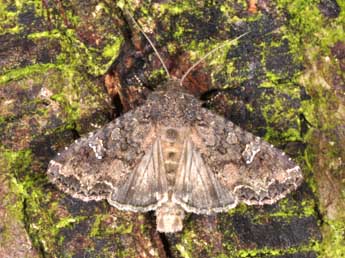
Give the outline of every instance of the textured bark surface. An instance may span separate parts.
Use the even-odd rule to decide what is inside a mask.
[[[345,255],[344,191],[345,187],[345,86],[344,82],[345,58],[345,4],[338,0],[252,1],[237,0],[216,2],[182,1],[178,3],[138,1],[128,3],[108,1],[2,1],[0,11],[0,257],[306,257],[340,257]],[[189,215],[185,220],[185,227],[182,233],[171,235],[158,234],[155,230],[155,218],[153,214],[139,214],[119,211],[104,202],[82,202],[61,192],[48,182],[46,172],[48,162],[57,152],[78,138],[142,103],[150,90],[154,90],[166,77],[159,61],[145,39],[122,10],[124,5],[154,42],[173,76],[179,77],[197,60],[209,51],[244,32],[251,32],[238,44],[223,48],[197,67],[188,77],[184,87],[204,101],[206,107],[282,149],[296,160],[302,169],[306,180],[298,190],[276,204],[269,206],[240,206],[228,212],[213,216]]]

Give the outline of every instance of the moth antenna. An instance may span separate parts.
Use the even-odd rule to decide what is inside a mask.
[[[180,85],[182,86],[184,80],[190,72],[211,54],[225,46],[225,45],[230,44],[234,42],[248,34],[250,32],[247,32],[237,37],[229,42],[226,42],[215,48],[210,51],[201,58],[194,64],[188,69],[182,77],[180,81]]]
[[[147,40],[153,49],[160,61],[163,66],[163,67],[169,78],[171,78],[170,74],[161,56],[151,40],[150,39],[146,34],[138,23],[130,13],[126,10],[126,12],[132,20],[135,25],[137,26],[140,31],[144,36]]]

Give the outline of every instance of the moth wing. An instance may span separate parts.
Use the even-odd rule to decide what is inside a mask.
[[[127,113],[86,137],[81,138],[63,151],[50,162],[47,172],[49,178],[58,188],[74,197],[86,201],[107,199],[113,205],[124,210],[143,211],[154,209],[165,195],[167,187],[161,152],[160,142],[156,133],[156,126],[147,117],[148,108],[144,105],[133,111]]]
[[[168,188],[161,145],[160,139],[156,139],[152,146],[143,157],[128,179],[124,183],[124,185],[114,190],[108,199],[109,203],[114,206],[126,210],[138,210],[143,211],[154,210],[163,202],[167,201],[168,195]]]
[[[185,140],[182,155],[179,164],[172,196],[173,201],[183,207],[186,211],[201,214],[208,214],[214,212],[218,212],[225,211],[237,205],[237,199],[226,189],[218,181],[195,147],[192,141],[188,140]]]
[[[193,132],[191,136],[197,147],[204,158],[204,161],[217,177],[222,184],[238,198],[238,200],[250,205],[272,204],[285,196],[299,186],[303,180],[303,178],[300,167],[290,158],[283,152],[272,145],[259,138],[217,115],[203,108],[200,114],[200,122],[193,127]]]

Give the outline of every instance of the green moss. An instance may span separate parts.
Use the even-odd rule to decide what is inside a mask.
[[[322,19],[318,10],[317,6],[318,0],[298,0],[293,2],[284,0],[279,0],[277,6],[283,9],[287,9],[291,17],[289,21],[289,27],[288,34],[286,35],[289,39],[291,49],[295,56],[299,56],[301,54],[301,40],[305,40],[309,41],[314,38],[309,36],[316,32],[322,27]]]
[[[2,116],[0,116],[0,127],[5,124],[6,120],[6,118]]]
[[[235,241],[227,241],[223,243],[222,244],[223,248],[225,251],[225,253],[224,254],[220,254],[222,258],[222,256],[226,255],[226,257],[238,257],[237,254],[237,250],[236,243],[234,243],[237,240],[234,231],[233,233],[234,237],[230,239],[234,239]]]
[[[121,224],[114,228],[114,230],[110,230],[113,232],[117,234],[128,234],[132,233],[133,229],[133,224],[131,223],[121,223]]]
[[[289,107],[285,105],[288,104],[287,99],[276,97],[271,99],[270,97],[266,96],[261,96],[262,100],[268,104],[262,107],[262,113],[269,126],[266,129],[265,139],[269,142],[275,144],[279,143],[283,141],[301,141],[300,129],[291,127],[286,130],[282,131],[281,132],[281,128],[275,129],[272,125],[286,124],[286,122],[291,122],[289,123],[295,122],[296,125],[298,125],[298,115],[295,109]]]
[[[8,33],[12,34],[19,33],[21,29],[16,22],[19,11],[18,10],[14,11],[10,11],[9,12],[7,3],[6,3],[2,1],[0,3],[0,35],[3,35]]]
[[[75,71],[82,67],[86,68],[89,74],[97,76],[104,73],[108,67],[105,67],[98,63],[98,57],[93,55],[93,51],[85,46],[78,38],[74,30],[68,29],[61,34],[60,43],[62,47],[63,51],[57,58],[57,63],[63,63],[67,64],[71,71]]]
[[[16,152],[8,150],[2,149],[3,156],[6,166],[7,174],[10,178],[10,182],[11,192],[17,196],[17,201],[9,206],[8,208],[11,212],[11,214],[21,220],[25,225],[27,219],[26,217],[27,207],[31,205],[36,208],[36,212],[40,211],[39,204],[39,196],[43,196],[40,191],[34,186],[39,182],[34,180],[31,176],[31,168],[32,158],[30,150],[25,150]],[[30,232],[30,228],[36,225],[28,225],[28,229]],[[42,212],[42,216],[44,216],[44,212]],[[38,243],[34,241],[34,245]]]
[[[242,214],[247,213],[250,208],[249,206],[241,202],[241,203],[238,204],[235,208],[231,209],[227,212],[230,215],[234,215],[235,213],[238,214]]]
[[[50,64],[36,64],[24,67],[23,68],[13,69],[4,74],[0,76],[0,87],[2,83],[3,85],[8,82],[14,80],[18,80],[28,76],[31,76],[35,74],[41,74],[50,69],[55,68],[59,68],[59,66],[52,64],[48,63]]]
[[[175,55],[177,51],[177,46],[176,44],[172,42],[168,42],[167,47],[170,57],[171,56]]]
[[[150,73],[148,80],[148,84],[153,85],[161,85],[161,82],[164,81],[167,76],[167,75],[164,69],[162,68],[155,70]]]
[[[19,0],[15,1],[0,1],[0,35],[7,34],[7,33],[12,34],[17,34],[21,32],[26,29],[27,24],[20,24],[18,21],[19,15],[24,13],[33,6],[35,9],[35,16],[39,18],[43,15],[43,9],[41,1],[33,0]]]
[[[115,257],[123,258],[134,257],[138,254],[137,253],[135,249],[127,248],[124,248],[116,250]],[[109,251],[109,257],[112,257],[114,253],[111,251]]]
[[[70,66],[64,65],[50,69],[49,66],[44,69],[38,64],[34,69],[30,70],[31,65],[24,71],[28,70],[30,72],[22,73],[14,77],[17,81],[9,85],[16,85],[15,90],[22,90],[31,95],[32,85],[41,85],[49,92],[53,94],[50,98],[53,105],[59,109],[59,119],[63,120],[63,125],[58,128],[45,129],[45,134],[55,133],[62,131],[73,129],[81,130],[82,127],[80,123],[83,117],[88,117],[91,113],[104,108],[106,96],[104,90],[100,87],[85,74]],[[31,110],[29,115],[40,121],[43,119],[50,119],[52,116],[52,105],[47,106],[42,102],[47,101],[37,96],[33,96],[22,104],[24,108],[28,106],[36,107],[36,110]],[[3,118],[3,123],[11,122],[11,113]],[[83,134],[85,131],[81,131]]]
[[[301,105],[300,110],[303,114],[308,122],[312,125],[315,126],[318,124],[317,118],[315,112],[315,104],[314,102],[309,100],[304,100],[306,101],[301,101]],[[312,130],[310,130],[308,135],[305,136],[306,140],[311,134]]]
[[[195,233],[191,228],[193,228],[193,226],[192,225],[188,225],[191,227],[183,231],[183,235],[181,239],[181,243],[180,243],[175,246],[176,248],[179,252],[182,257],[193,257],[193,252],[196,248],[197,242],[197,237]]]
[[[292,2],[287,0],[278,0],[279,8],[288,10],[289,16],[289,23],[284,29],[285,37],[289,40],[291,51],[297,61],[303,61],[306,69],[300,77],[299,82],[305,87],[307,92],[313,99],[306,101],[302,101],[300,110],[311,124],[319,131],[318,135],[325,138],[322,143],[315,141],[315,135],[309,132],[303,139],[310,144],[304,154],[304,160],[306,164],[306,180],[314,193],[318,193],[317,185],[323,185],[323,182],[317,182],[314,173],[321,175],[327,172],[327,178],[337,175],[337,179],[332,179],[338,184],[340,178],[344,177],[343,173],[332,166],[339,157],[343,157],[339,140],[334,133],[337,127],[343,123],[343,115],[338,108],[339,99],[335,94],[330,76],[340,71],[338,67],[333,64],[330,53],[330,48],[338,41],[345,42],[345,32],[343,28],[345,21],[345,1],[337,1],[342,10],[337,18],[333,19],[329,19],[321,14],[318,8],[319,1],[315,0],[297,0]],[[330,220],[324,216],[323,233],[323,239],[320,249],[321,252],[320,257],[341,257],[345,255],[344,219],[339,215],[340,219]],[[331,197],[322,195],[324,191],[321,189],[319,194],[322,200],[330,198],[337,199],[341,202],[343,197],[336,194]],[[312,205],[305,205],[303,212],[313,214]],[[321,170],[327,170],[331,169],[332,171],[312,171],[320,168],[321,163]],[[339,186],[345,188],[340,182]],[[340,210],[339,214],[344,213]],[[321,209],[326,207],[319,207]]]
[[[297,0],[292,2],[287,0],[278,0],[278,6],[282,9],[287,9],[290,15],[288,29],[285,37],[289,39],[291,50],[296,58],[305,56],[306,50],[308,56],[317,57],[323,53],[328,53],[329,46],[332,46],[336,41],[345,39],[345,32],[341,24],[344,24],[345,18],[344,12],[343,11],[333,24],[325,21],[326,18],[323,17],[318,8],[319,0]],[[337,1],[341,6],[344,11],[344,3]]]
[[[181,244],[177,244],[176,247],[176,248],[179,252],[181,256],[181,257],[185,258],[189,258],[193,257],[191,253],[185,249],[187,248],[183,247],[185,246]]]
[[[313,165],[316,159],[316,156],[313,150],[309,145],[304,152],[304,156],[303,160],[304,160],[306,165],[306,169],[303,171],[309,171],[311,173],[313,169]]]
[[[203,13],[200,9],[199,6],[195,6],[195,3],[187,1],[183,1],[181,2],[172,4],[170,3],[164,3],[159,5],[159,8],[155,9],[154,7],[154,12],[159,16],[158,20],[164,20],[165,23],[169,23],[169,19],[171,19],[171,16],[180,16],[181,18],[180,22],[176,23],[174,26],[173,36],[175,40],[172,42],[178,42],[180,47],[183,47],[185,51],[189,51],[192,62],[197,61],[210,51],[220,46],[223,42],[207,40],[202,41],[198,40],[194,40],[188,41],[185,35],[194,33],[188,24],[186,24],[187,21],[184,17],[184,13],[192,14],[196,18],[203,19]],[[211,57],[207,59],[212,64],[208,64],[213,67],[219,65],[223,66],[224,64],[225,55],[224,55],[231,46],[236,44],[236,42],[232,42],[232,43],[225,46],[215,53]],[[231,39],[228,40],[230,43]]]
[[[280,254],[280,250],[269,249],[265,248],[266,249],[251,249],[245,250],[245,249],[238,251],[237,255],[239,256],[237,257],[256,257],[260,255],[270,255],[275,256]]]
[[[324,258],[343,257],[345,253],[345,241],[344,237],[345,233],[345,220],[328,220],[324,221],[327,226],[326,228],[325,226],[323,231],[324,237],[324,241],[323,241],[321,246],[322,252]]]
[[[101,215],[96,215],[95,218],[95,220],[93,224],[89,234],[91,238],[92,237],[95,237],[99,235],[100,233],[99,231],[101,222],[103,218],[103,216]]]
[[[27,38],[32,40],[43,39],[41,38],[50,39],[61,39],[61,32],[59,30],[55,29],[48,31],[34,32],[28,35]]]
[[[271,248],[267,247],[261,248],[255,248],[255,247],[248,249],[243,248],[236,246],[231,245],[231,242],[223,242],[223,246],[226,251],[226,257],[232,257],[236,258],[241,257],[275,257],[275,256],[279,257],[284,255],[295,254],[306,252],[311,252],[320,253],[320,243],[316,240],[312,239],[306,244],[302,244],[297,246],[291,247],[287,247],[279,249],[280,248]],[[236,242],[236,235],[235,233],[231,239]],[[219,256],[224,257],[224,254]]]
[[[6,170],[12,177],[25,177],[27,174],[27,172],[30,168],[32,160],[32,155],[30,150],[12,151],[4,148],[0,148],[0,152],[2,152],[2,156],[5,162]],[[20,193],[24,193],[21,189]]]
[[[81,216],[77,217],[64,217],[64,218],[60,220],[54,225],[57,232],[56,233],[61,229],[64,228],[69,228],[73,226],[73,224],[77,223],[86,218],[87,217]]]
[[[176,28],[173,35],[175,39],[176,38],[182,38],[185,32],[186,31],[184,27],[179,25],[176,25]]]
[[[87,217],[82,216],[74,217],[68,216],[64,216],[57,218],[59,203],[51,201],[51,194],[44,191],[42,186],[46,184],[46,179],[43,175],[32,173],[32,168],[33,162],[30,150],[17,151],[17,152],[2,149],[2,153],[7,169],[7,174],[10,178],[11,193],[17,195],[16,202],[11,204],[8,208],[12,215],[18,218],[26,225],[26,229],[31,238],[33,245],[38,249],[43,248],[45,252],[49,253],[56,248],[57,241],[62,243],[63,239],[57,238],[61,229],[70,228]]]
[[[15,194],[16,198],[16,202],[12,203],[7,207],[6,208],[11,216],[22,222],[24,222],[24,217],[23,210],[24,206],[23,205],[23,201],[27,195],[26,189],[24,188],[22,184],[18,183],[18,182],[13,176],[10,181],[10,185],[11,193]],[[5,200],[9,197],[7,196],[3,198]]]
[[[208,61],[210,66],[224,66],[226,57],[225,53],[229,53],[228,52],[232,47],[237,45],[239,41],[238,40],[234,41],[234,39],[229,39],[226,41],[219,42],[205,41],[192,41],[192,42],[188,44],[188,49],[190,52],[191,59],[197,61],[202,58],[207,54],[214,50],[217,50],[213,53],[212,53],[211,57],[208,57]],[[226,65],[229,66],[229,64]]]
[[[104,224],[104,221],[111,218],[111,215],[107,214],[97,214],[99,215],[95,215],[95,220],[89,233],[90,237],[102,237],[117,234],[121,234],[119,235],[126,234],[131,234],[133,231],[133,225],[131,222],[123,220],[119,221],[117,221],[116,226],[110,227]]]
[[[50,31],[36,32],[28,35],[28,38],[34,40],[39,40],[43,38],[58,40],[61,46],[62,51],[57,57],[56,63],[63,67],[67,71],[76,71],[82,67],[86,68],[89,74],[96,76],[103,75],[118,56],[123,41],[123,37],[119,35],[108,37],[108,44],[101,50],[86,46],[79,38],[76,34],[75,30],[65,28],[60,30],[55,29]]]
[[[164,3],[159,5],[159,10],[161,14],[169,13],[171,15],[178,15],[183,13],[184,12],[189,11],[194,8],[193,3],[192,5],[190,1],[179,1],[181,2],[173,3]]]
[[[318,253],[320,249],[319,243],[312,240],[308,245],[302,245],[298,247],[293,247],[281,249],[272,249],[268,248],[258,249],[242,249],[238,251],[235,257],[251,257],[272,256],[279,256],[298,253],[306,252],[310,252],[312,251]]]
[[[301,203],[296,203],[292,200],[288,198],[283,199],[278,202],[279,206],[278,210],[268,214],[264,213],[260,213],[256,214],[253,220],[253,223],[259,223],[262,221],[266,221],[267,217],[272,218],[276,218],[284,220],[285,222],[289,222],[292,219],[309,217],[312,216],[317,217],[318,215],[315,209],[316,205],[315,200],[311,199],[301,201],[303,202]]]
[[[59,103],[67,115],[67,124],[63,127],[66,129],[74,129],[74,125],[76,121],[80,118],[80,106],[78,102],[67,99],[67,91],[63,93],[56,94],[52,96],[51,95],[51,99]]]
[[[113,215],[109,214],[96,214],[94,222],[89,232],[89,236],[92,238],[96,238],[101,241],[105,241],[106,245],[102,247],[102,253],[108,257],[116,255],[116,257],[132,257],[136,255],[136,251],[128,246],[126,248],[122,247],[124,239],[126,239],[126,236],[120,236],[123,235],[128,235],[128,237],[133,237],[133,224],[130,222],[119,217],[116,221],[116,225],[112,226],[109,226],[109,220],[112,220]],[[111,243],[109,244],[106,239],[109,237],[111,239]],[[114,245],[117,247],[114,254]]]
[[[148,226],[145,222],[145,218],[143,214],[138,214],[138,220],[140,227],[140,231],[142,235],[146,235],[149,234],[150,231],[148,230],[150,230],[149,225]]]
[[[102,54],[104,56],[102,57],[111,58],[110,63],[109,65],[113,63],[114,59],[117,57],[120,50],[121,46],[123,42],[123,38],[119,37],[113,37],[114,43],[105,47]]]

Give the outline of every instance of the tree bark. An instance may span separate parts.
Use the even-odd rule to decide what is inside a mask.
[[[1,4],[0,37],[0,166],[0,257],[318,257],[340,257],[345,254],[344,223],[345,146],[345,36],[343,27],[345,23],[344,4],[334,0],[254,1],[181,1],[177,3],[162,1],[132,1],[127,3],[108,1],[8,1]],[[49,161],[58,151],[80,137],[144,102],[147,95],[167,79],[160,62],[147,41],[130,19],[125,10],[132,14],[156,46],[172,76],[180,78],[194,62],[219,45],[244,33],[250,32],[235,44],[224,47],[197,66],[185,80],[184,87],[205,102],[205,106],[285,151],[301,166],[306,181],[297,190],[276,204],[256,207],[241,205],[226,213],[210,216],[190,214],[186,217],[183,232],[171,235],[158,234],[153,213],[141,214],[119,211],[105,202],[82,202],[61,192],[48,182],[45,172]]]

